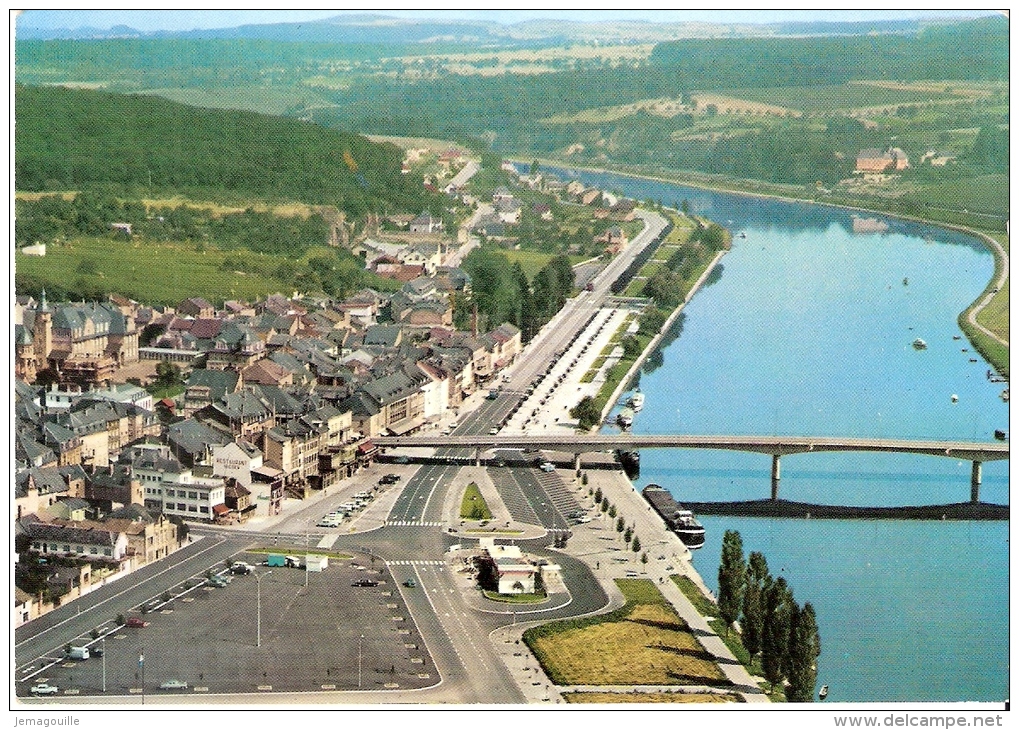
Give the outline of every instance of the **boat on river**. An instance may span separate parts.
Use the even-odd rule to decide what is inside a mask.
[[[690,550],[701,548],[705,542],[705,529],[692,512],[676,502],[669,491],[657,484],[650,484],[642,490],[642,494],[652,507],[663,519],[670,530],[678,536]]]
[[[633,423],[634,412],[631,408],[627,407],[621,410],[616,419],[617,425],[624,429],[631,427]]]
[[[638,389],[631,396],[628,401],[629,405],[633,410],[635,412],[639,412],[643,407],[645,400],[644,394]]]
[[[822,686],[818,694],[819,700],[825,700],[828,695],[829,689],[829,685],[828,684]]]
[[[917,350],[923,350],[927,349],[927,344],[922,338],[917,338],[912,342],[912,346]]]
[[[616,455],[627,477],[632,480],[638,478],[640,473],[640,455],[638,451],[634,450],[617,450]]]

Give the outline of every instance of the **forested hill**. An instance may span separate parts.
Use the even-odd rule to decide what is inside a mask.
[[[370,211],[421,211],[432,203],[418,181],[401,174],[402,151],[395,146],[376,144],[363,137],[291,119],[247,112],[198,109],[150,96],[119,95],[96,91],[17,85],[15,96],[15,186],[21,191],[74,190],[99,184],[129,193],[199,193],[334,205],[354,216]]]
[[[701,89],[735,87],[756,88],[837,84],[860,79],[883,79],[903,81],[940,79],[963,80],[1002,80],[1008,77],[1008,20],[1003,17],[990,17],[953,25],[928,27],[916,35],[894,35],[786,38],[690,39],[658,44],[652,53],[651,61],[683,78],[688,88]]]

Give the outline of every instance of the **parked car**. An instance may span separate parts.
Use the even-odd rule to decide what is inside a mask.
[[[231,572],[238,575],[244,575],[254,573],[254,567],[244,562],[236,562],[230,568]]]
[[[401,479],[400,475],[392,473],[389,473],[380,478],[379,483],[381,485],[389,485],[398,483]]]
[[[127,619],[125,623],[127,627],[138,628],[143,628],[149,626],[150,622],[144,620],[140,618],[132,617]]]
[[[379,581],[368,579],[360,579],[353,582],[352,585],[354,587],[374,587],[379,585]]]
[[[555,465],[550,462],[545,461],[540,464],[539,467],[542,471],[547,472],[554,472],[556,469]]]
[[[45,683],[41,683],[31,687],[30,692],[37,695],[56,695],[59,691],[59,687]]]
[[[175,689],[187,689],[189,685],[185,682],[180,680],[174,679],[173,679],[162,682],[160,685],[160,689],[164,689],[168,690]]]
[[[410,578],[405,581],[404,581],[403,585],[407,587],[412,588],[417,586],[415,579],[411,578]]]

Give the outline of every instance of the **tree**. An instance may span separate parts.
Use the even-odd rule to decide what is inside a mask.
[[[629,544],[633,538],[633,530],[631,527],[627,527],[624,533],[624,541]]]
[[[640,557],[641,562],[644,567],[644,571],[646,572],[646,566],[648,562],[648,557],[646,551],[641,554],[641,559]]]
[[[537,159],[532,161],[530,168],[530,175],[533,176],[537,174],[539,170],[539,163]]]
[[[765,677],[773,689],[786,677],[791,614],[793,598],[784,578],[780,577],[768,589],[765,599],[765,611],[762,642],[762,666]]]
[[[751,552],[749,558],[746,585],[743,598],[743,617],[741,621],[742,640],[752,660],[761,650],[764,616],[764,597],[772,581],[765,558],[761,552]]]
[[[571,417],[578,420],[578,426],[583,430],[588,430],[599,423],[601,419],[601,412],[597,407],[594,400],[591,396],[584,396],[578,404],[569,412]]]
[[[620,533],[624,532],[625,526],[625,522],[624,518],[620,516],[617,520],[616,525],[616,531]]]
[[[816,661],[821,652],[820,642],[814,609],[808,601],[803,607],[799,608],[793,603],[791,618],[787,676],[789,683],[785,698],[790,702],[813,702],[817,678]]]
[[[618,517],[617,516],[617,508],[613,505],[609,510],[608,515],[609,513],[609,517],[614,518]]]
[[[182,383],[180,366],[165,360],[161,360],[156,367],[156,373],[155,384],[161,389],[168,389],[179,385]]]
[[[600,487],[595,490],[594,498],[596,503],[601,503],[603,495],[601,488]]]
[[[728,631],[729,626],[739,618],[746,578],[746,565],[744,561],[742,541],[739,531],[727,530],[724,534],[722,544],[721,560],[718,572],[718,583],[719,587],[718,602],[718,609]]]
[[[639,553],[641,549],[641,544],[638,536],[634,535],[632,543],[631,548],[634,553]]]
[[[635,336],[627,335],[621,341],[624,351],[624,357],[632,359],[636,359],[641,354],[641,345],[639,340]]]

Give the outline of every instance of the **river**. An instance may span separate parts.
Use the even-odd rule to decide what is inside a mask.
[[[598,173],[557,171],[565,179],[578,178],[586,184],[678,208],[685,199],[694,212],[727,226],[735,235],[733,249],[722,260],[722,271],[688,303],[671,342],[644,367],[639,383],[647,402],[633,423],[635,432],[834,435],[990,441],[995,430],[1008,428],[1008,406],[998,397],[1004,385],[987,380],[988,364],[969,345],[956,323],[957,315],[976,298],[993,274],[993,257],[978,241],[959,233],[884,217],[829,207],[703,191],[655,181]],[[739,530],[746,552],[762,551],[774,575],[786,577],[799,603],[811,602],[817,612],[822,642],[817,681],[830,686],[829,702],[924,701],[1003,701],[1008,698],[1008,523],[996,522],[827,521],[704,516],[708,544],[695,554],[694,565],[714,591],[723,531]],[[781,497],[797,501],[861,505],[941,504],[969,500],[970,462],[916,455],[808,454],[782,457]],[[770,494],[770,457],[743,453],[664,450],[643,452],[638,489],[652,481],[667,486],[680,502],[762,498]],[[985,463],[981,500],[1008,503],[1008,462]],[[928,343],[924,351],[911,346],[917,337]]]

